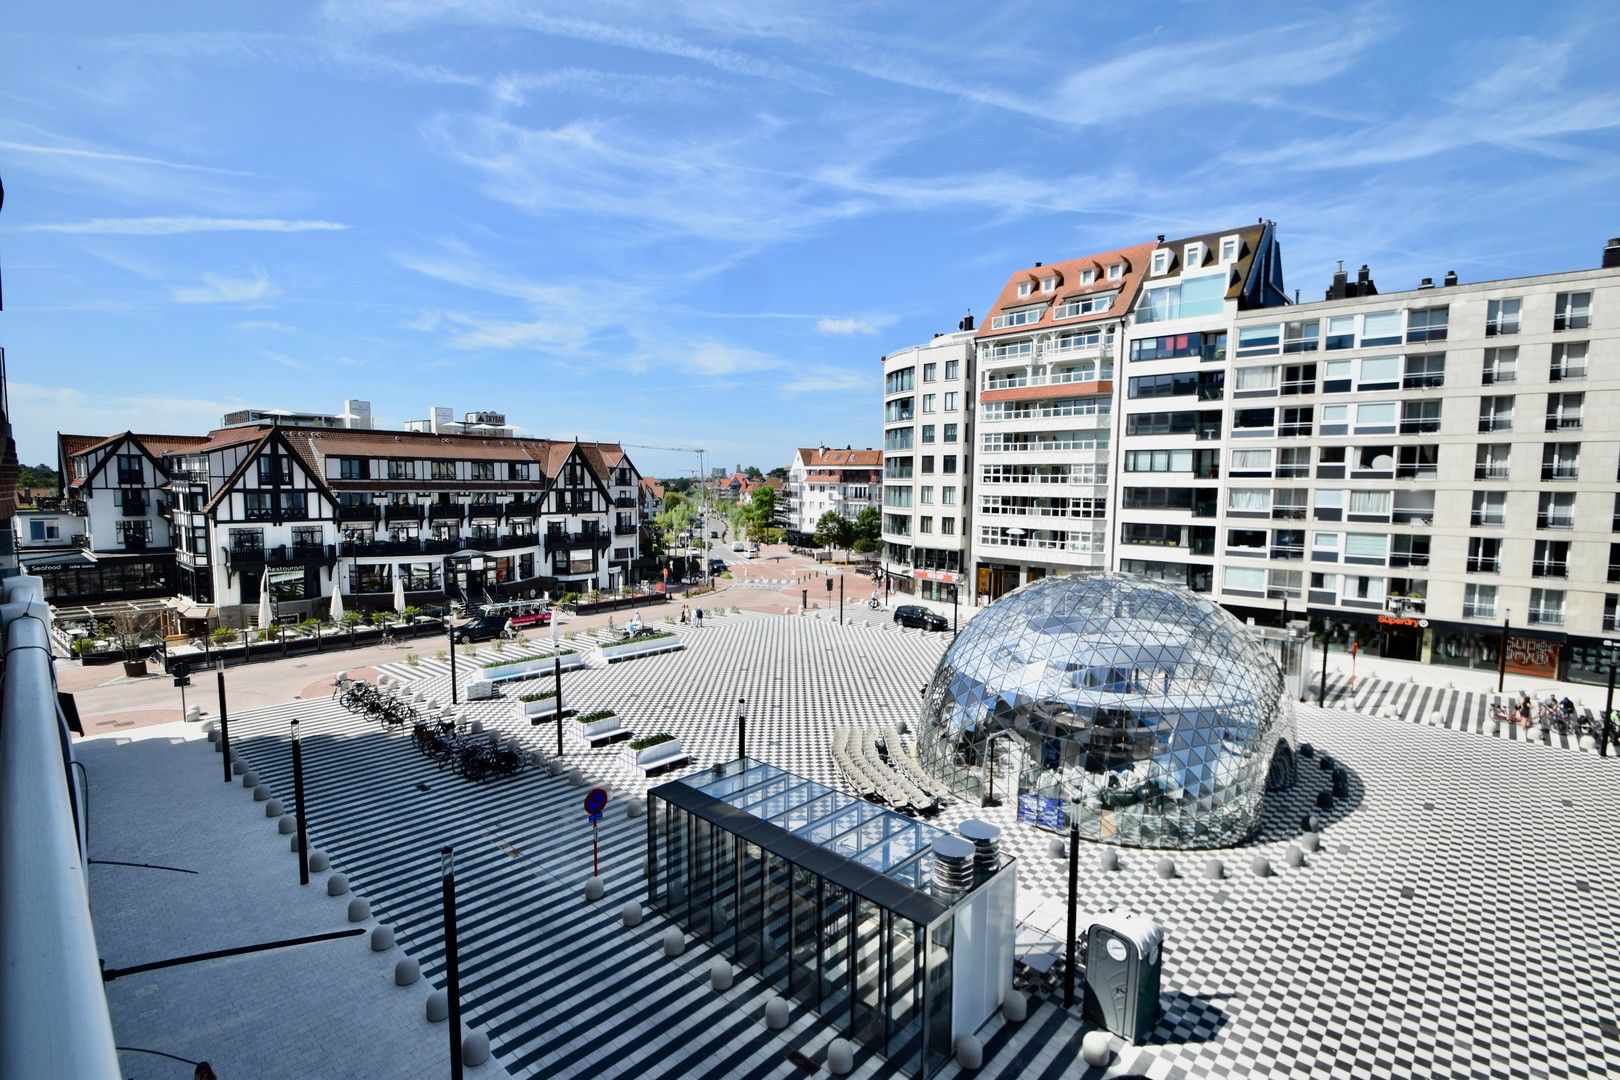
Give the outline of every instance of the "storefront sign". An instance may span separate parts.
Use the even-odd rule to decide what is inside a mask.
[[[1395,627],[1414,628],[1426,628],[1428,624],[1427,620],[1423,620],[1411,618],[1386,615],[1378,615],[1377,620],[1380,625]]]
[[[1554,679],[1557,675],[1560,647],[1558,643],[1549,640],[1509,635],[1507,639],[1506,670],[1513,673]]]
[[[916,570],[913,576],[919,580],[925,580],[956,584],[960,582],[962,576],[956,573],[940,571]]]

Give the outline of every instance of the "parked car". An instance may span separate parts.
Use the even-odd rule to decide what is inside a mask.
[[[913,627],[931,631],[943,631],[949,629],[949,622],[942,616],[918,605],[901,605],[894,610],[893,622],[906,627]]]
[[[731,550],[738,553],[745,552],[747,548],[746,542],[739,540],[733,542],[731,546]]]
[[[505,615],[484,615],[454,628],[451,633],[452,642],[456,643],[489,641],[495,638],[508,635],[511,631],[511,618]]]
[[[723,559],[717,558],[711,558],[709,561],[709,573],[712,575],[724,572],[728,569],[728,565]]]

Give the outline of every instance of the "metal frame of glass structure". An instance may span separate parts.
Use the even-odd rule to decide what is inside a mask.
[[[917,748],[923,766],[959,791],[976,794],[994,785],[1010,796],[1016,786],[1020,817],[1050,828],[1067,828],[1069,815],[1078,815],[1083,836],[1103,842],[1142,847],[1201,848],[1239,844],[1259,827],[1264,791],[1290,786],[1295,776],[1293,706],[1277,662],[1265,642],[1217,604],[1187,589],[1114,572],[1042,578],[1003,597],[973,619],[948,649],[926,690]]]
[[[848,1035],[878,1050],[899,1071],[926,1077],[948,1060],[953,1048],[952,1011],[955,915],[973,893],[953,894],[934,884],[931,843],[950,833],[754,759],[745,757],[649,790],[647,854],[649,905],[713,946],[786,996],[796,997],[837,1022]],[[1012,863],[1004,856],[993,881]]]

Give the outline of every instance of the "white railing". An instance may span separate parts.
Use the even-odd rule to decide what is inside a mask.
[[[0,691],[0,1077],[41,1076],[115,1080],[121,1077],[90,914],[81,808],[87,794],[72,770],[70,742],[57,697],[50,649],[49,616],[39,578],[21,577],[9,582],[0,616],[5,625],[4,683]]]
[[[985,380],[984,390],[996,390],[1029,387],[1056,386],[1079,383],[1088,383],[1112,378],[1112,371],[1105,374],[1094,371],[1064,372],[1040,376],[1025,375],[1007,376],[988,375]]]

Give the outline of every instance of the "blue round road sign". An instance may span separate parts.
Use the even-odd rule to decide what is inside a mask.
[[[583,806],[586,813],[593,816],[602,814],[608,801],[608,793],[601,788],[593,788],[585,795]]]

